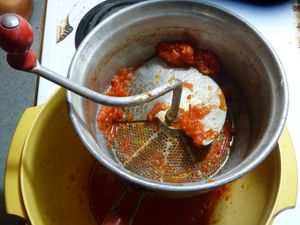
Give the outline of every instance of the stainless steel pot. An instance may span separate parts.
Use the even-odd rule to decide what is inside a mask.
[[[221,171],[210,181],[205,180],[193,183],[175,184],[151,181],[128,171],[121,166],[108,146],[97,126],[98,105],[70,92],[66,93],[72,123],[85,146],[96,158],[108,168],[127,180],[150,190],[172,194],[182,194],[187,195],[221,186],[238,178],[249,172],[264,160],[274,147],[282,131],[287,116],[288,106],[288,91],[286,78],[279,60],[270,46],[260,34],[245,21],[225,10],[207,3],[202,3],[195,1],[147,1],[124,9],[108,17],[91,32],[80,45],[71,63],[68,76],[72,81],[97,91],[102,92],[108,87],[111,79],[118,69],[138,63],[148,59],[154,54],[155,45],[161,41],[187,41],[193,43],[196,47],[213,51],[220,59],[222,63],[221,75],[228,77],[235,87],[238,94],[237,98],[241,112],[237,117],[236,135],[234,142],[234,149],[228,161]]]

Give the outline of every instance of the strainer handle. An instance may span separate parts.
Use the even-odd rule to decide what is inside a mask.
[[[117,197],[110,211],[106,216],[102,225],[129,225],[133,224],[134,220],[144,194],[144,190],[134,189],[130,188],[132,187],[126,186],[120,193]]]
[[[10,66],[16,69],[34,73],[39,75],[81,96],[100,104],[120,107],[141,105],[151,101],[171,91],[173,91],[172,103],[170,109],[167,114],[167,120],[172,121],[176,118],[179,107],[183,84],[180,80],[176,79],[144,93],[137,95],[126,97],[116,97],[104,95],[85,87],[73,82],[70,80],[40,65],[37,59],[36,53],[30,49],[33,42],[33,33],[30,25],[27,20],[16,14],[9,13],[1,16],[0,19],[0,45],[7,53],[7,60]]]

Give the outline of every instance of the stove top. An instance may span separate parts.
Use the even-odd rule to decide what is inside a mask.
[[[77,48],[86,35],[99,23],[108,16],[121,9],[125,7],[141,1],[134,1],[126,0],[128,1],[118,0],[108,0],[98,4],[87,12],[81,20],[76,30],[75,37],[75,47]]]

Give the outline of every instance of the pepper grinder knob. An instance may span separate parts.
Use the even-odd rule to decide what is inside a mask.
[[[30,49],[32,45],[33,41],[33,33],[30,25],[27,20],[20,16],[16,14],[8,13],[0,16],[0,47],[8,53],[7,58],[8,63],[14,68],[20,70],[27,70],[33,68],[36,64],[36,53],[31,50]]]

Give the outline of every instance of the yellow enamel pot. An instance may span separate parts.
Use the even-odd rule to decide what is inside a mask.
[[[95,160],[80,142],[69,120],[65,98],[65,92],[61,88],[48,102],[41,106],[27,109],[21,119],[16,130],[10,147],[5,174],[5,196],[7,213],[21,216],[33,225],[92,225],[97,223],[90,210],[88,192],[89,172]],[[276,148],[268,158],[259,166],[255,170],[230,184],[231,192],[226,198],[220,200],[214,211],[211,221],[216,225],[224,225],[241,224],[245,225],[272,224],[273,219],[277,214],[285,209],[295,207],[297,192],[297,173],[295,153],[287,129],[285,129]]]

